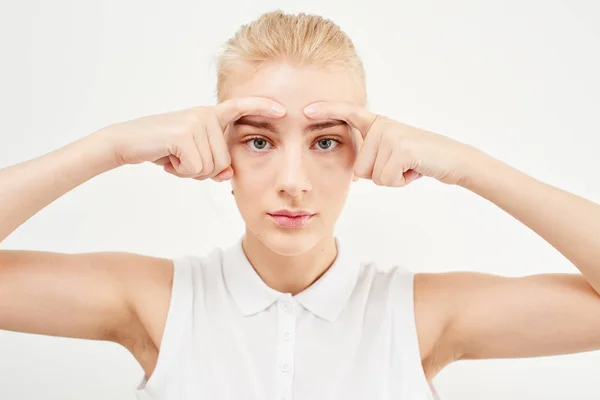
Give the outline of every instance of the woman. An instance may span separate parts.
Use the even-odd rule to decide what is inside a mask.
[[[137,391],[140,398],[163,399],[430,399],[435,395],[430,383],[440,370],[455,360],[566,354],[600,348],[600,206],[529,177],[477,149],[444,136],[412,127],[367,110],[363,68],[350,39],[332,22],[316,16],[272,12],[241,28],[219,59],[217,105],[145,117],[111,125],[51,153],[0,171],[0,241],[52,201],[93,177],[122,165],[153,162],[177,177],[229,181],[247,230],[236,244],[201,257],[161,258],[118,252],[74,254],[7,250],[0,252],[0,329],[117,342],[132,352],[146,373]],[[415,274],[399,267],[384,269],[372,263],[362,263],[332,234],[352,181],[363,177],[383,186],[403,187],[422,177],[433,178],[447,185],[458,185],[489,200],[543,237],[581,270],[581,274],[548,274],[515,278],[475,273]]]

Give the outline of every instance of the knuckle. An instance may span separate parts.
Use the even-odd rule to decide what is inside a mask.
[[[360,166],[357,167],[353,169],[356,176],[367,179],[369,178],[367,173],[366,169]]]
[[[221,135],[217,135],[219,139],[224,141],[223,134],[224,134],[223,130],[221,126],[221,123],[218,116],[214,111],[211,116],[213,129]]]
[[[206,175],[210,174],[214,171],[215,167],[214,162],[211,160],[207,160],[205,161],[203,166],[202,173]]]
[[[204,120],[205,120],[207,111],[205,107],[198,107],[191,110],[193,111],[188,114],[188,121],[187,119],[188,127],[192,129],[193,129],[200,125],[202,125]]]
[[[393,137],[389,134],[389,131],[384,131],[382,134],[381,139],[380,139],[382,144],[389,145],[393,145],[395,141]]]
[[[398,175],[400,176],[390,178],[390,182],[391,186],[398,187],[404,186],[403,185],[404,179],[402,174]]]
[[[199,151],[201,146],[205,143],[206,139],[206,133],[201,129],[196,129],[192,132],[191,133],[193,142]]]
[[[380,179],[379,179],[382,184],[386,185],[390,183],[390,179],[389,172],[387,171],[383,171],[380,175]]]
[[[240,111],[241,110],[243,105],[241,99],[239,98],[233,98],[231,99],[230,100],[230,109],[235,116],[234,119],[238,117],[236,116],[239,115]]]
[[[187,176],[200,174],[202,170],[202,162],[201,160],[194,157],[187,165],[180,165],[181,173]]]
[[[180,172],[183,176],[187,177],[197,175],[200,173],[201,169],[202,168],[198,168],[197,165],[194,165],[186,169],[184,166],[184,171]]]
[[[220,172],[226,169],[229,165],[229,164],[226,160],[220,159],[218,159],[215,163],[214,170]]]
[[[230,151],[224,151],[223,154],[219,158],[220,162],[224,165],[222,165],[224,168],[230,165],[231,165],[232,159],[231,161],[231,156],[229,152]]]

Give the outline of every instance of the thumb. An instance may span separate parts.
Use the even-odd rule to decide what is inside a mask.
[[[224,180],[228,180],[232,178],[234,172],[231,166],[229,166],[224,170],[222,171],[214,177],[212,179],[218,182],[220,182]]]
[[[350,102],[342,102],[322,101],[311,104],[304,109],[304,112],[307,117],[313,119],[333,119],[345,121],[351,126],[360,132],[364,139],[379,115],[372,113],[365,108],[357,104]]]
[[[279,103],[267,98],[259,97],[237,97],[225,101],[215,106],[215,111],[223,131],[232,122],[246,115],[258,115],[273,118],[280,118],[286,114],[286,109]]]
[[[405,185],[407,185],[420,178],[424,176],[423,175],[412,169],[410,169],[404,173],[405,183]]]

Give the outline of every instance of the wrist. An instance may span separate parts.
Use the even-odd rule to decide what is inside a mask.
[[[117,150],[117,145],[114,139],[115,135],[112,126],[110,126],[99,130],[81,139],[81,145],[84,153],[96,161],[94,164],[101,170],[105,170],[107,171],[123,165],[119,160]]]
[[[464,160],[460,170],[457,185],[465,188],[471,190],[483,179],[485,180],[486,176],[490,174],[490,171],[493,167],[495,159],[486,153],[479,149],[468,145],[466,148],[465,154],[462,159]]]

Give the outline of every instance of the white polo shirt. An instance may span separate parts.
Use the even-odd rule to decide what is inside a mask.
[[[336,237],[338,255],[328,270],[308,288],[295,296],[268,288],[244,255],[241,238],[225,249],[217,248],[205,257],[186,256],[174,259],[174,274],[171,300],[156,367],[148,382],[144,376],[136,390],[137,398],[159,400],[381,400],[430,400],[436,397],[423,372],[419,352],[413,305],[413,273],[399,266],[384,270],[371,263],[360,263]]]

